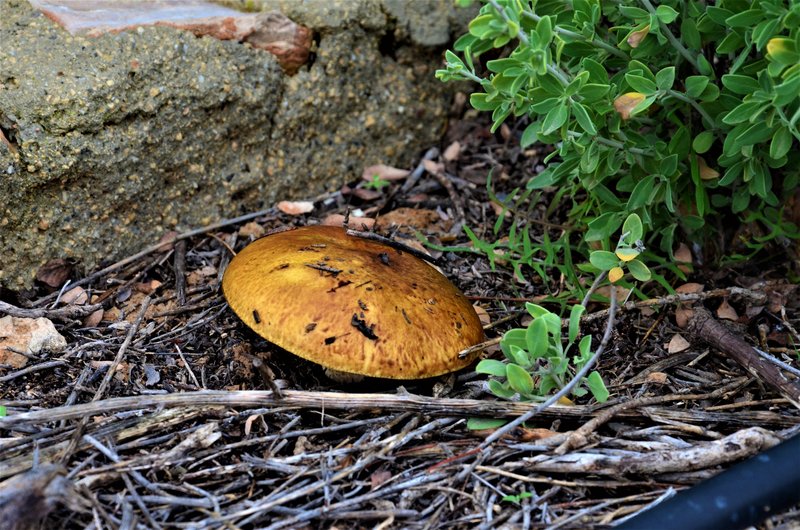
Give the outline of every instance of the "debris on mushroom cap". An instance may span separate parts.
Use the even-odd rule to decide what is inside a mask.
[[[309,226],[271,234],[251,243],[231,261],[223,278],[223,291],[232,310],[251,328],[264,338],[298,356],[338,371],[391,379],[420,379],[455,371],[468,365],[473,358],[458,359],[459,351],[483,341],[483,330],[477,315],[466,297],[440,273],[423,261],[409,254],[375,241],[348,235],[344,228],[331,226]]]

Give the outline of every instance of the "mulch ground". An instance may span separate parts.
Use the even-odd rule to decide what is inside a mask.
[[[403,382],[375,380],[339,385],[325,376],[322,369],[276,348],[250,331],[227,307],[219,285],[232,253],[270,230],[317,223],[331,215],[349,213],[351,227],[364,224],[357,216],[378,217],[377,232],[412,245],[418,232],[438,246],[468,246],[461,223],[489,241],[502,208],[487,194],[486,175],[492,170],[494,198],[506,198],[542,169],[543,150],[520,151],[510,128],[490,135],[486,123],[468,115],[452,124],[445,142],[425,155],[414,172],[374,191],[355,179],[340,190],[315,198],[313,212],[291,215],[275,208],[178,235],[101,271],[65,272],[87,295],[67,304],[42,283],[35,291],[6,296],[8,314],[50,317],[67,341],[67,349],[56,355],[30,356],[24,369],[0,365],[0,403],[8,412],[0,421],[0,488],[0,528],[605,528],[800,431],[800,412],[792,403],[791,384],[796,386],[798,309],[795,286],[786,280],[794,265],[778,250],[768,262],[747,262],[721,270],[696,264],[685,280],[666,275],[680,293],[670,297],[656,283],[641,286],[647,300],[633,298],[619,307],[610,341],[597,366],[612,393],[605,405],[585,397],[547,409],[497,441],[484,443],[493,432],[468,430],[468,417],[517,417],[532,405],[499,400],[486,391],[485,378],[466,370],[452,377]],[[527,323],[524,301],[536,301],[557,311],[566,280],[556,273],[546,281],[525,267],[519,279],[501,258],[493,269],[484,253],[431,250],[445,273],[484,313],[490,338]],[[706,307],[717,324],[786,365],[775,368],[790,384],[782,389],[742,365],[681,327],[681,312],[694,303]],[[599,343],[606,324],[608,303],[591,302],[582,328]],[[799,528],[800,510],[796,509],[764,522],[759,528]],[[559,208],[547,222],[527,222],[532,238],[540,240],[544,229],[559,237]],[[503,223],[540,219],[545,206],[533,203],[510,215]],[[42,280],[64,273],[69,264],[59,263]],[[495,345],[484,355],[501,358]]]

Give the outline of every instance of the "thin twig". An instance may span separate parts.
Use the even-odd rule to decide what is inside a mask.
[[[68,364],[65,360],[57,359],[29,366],[0,377],[0,382],[4,383],[25,375],[27,374]]]
[[[175,243],[174,262],[175,281],[176,293],[176,299],[178,306],[184,306],[186,302],[186,249],[187,245],[186,240],[180,240]]]
[[[619,311],[629,311],[646,307],[658,307],[694,301],[700,301],[713,298],[726,297],[740,297],[745,298],[757,305],[765,303],[767,299],[766,293],[760,291],[736,287],[714,289],[709,291],[696,293],[681,293],[635,302],[627,302],[619,306]],[[582,316],[582,322],[594,320],[607,317],[609,310],[605,309]]]
[[[102,304],[76,305],[71,304],[63,307],[51,309],[45,308],[21,308],[13,305],[6,302],[0,301],[0,312],[9,315],[20,318],[39,318],[44,317],[52,320],[69,321],[83,318],[97,310],[102,308]]]
[[[359,231],[351,229],[347,229],[346,232],[348,236],[358,237],[369,240],[378,242],[384,244],[402,252],[408,253],[418,258],[438,266],[442,264],[439,261],[428,254],[419,250],[404,244],[399,241],[385,237],[373,232]]]

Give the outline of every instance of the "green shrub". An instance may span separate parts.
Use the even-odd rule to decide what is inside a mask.
[[[611,239],[631,212],[638,214],[651,236],[650,242],[671,256],[676,228],[680,227],[698,241],[712,228],[712,216],[734,214],[775,226],[785,235],[798,237],[797,229],[783,221],[782,202],[798,186],[798,156],[793,150],[800,138],[800,2],[784,0],[722,0],[712,3],[687,0],[668,0],[655,7],[650,0],[603,2],[596,0],[487,0],[469,26],[469,33],[456,40],[453,51],[446,52],[446,68],[436,72],[440,80],[472,80],[481,86],[469,99],[475,109],[492,112],[494,130],[510,116],[530,120],[520,139],[523,147],[538,141],[555,146],[546,170],[528,181],[526,194],[543,189],[557,189],[560,197],[571,197],[569,225],[583,234],[584,242],[600,241],[608,251]],[[503,49],[498,58],[486,61],[482,71],[477,59],[491,49]]]
[[[489,390],[497,396],[506,399],[518,398],[524,401],[545,401],[549,395],[563,388],[592,357],[591,345],[592,337],[586,334],[578,343],[580,318],[586,308],[580,305],[571,307],[566,345],[562,339],[562,322],[559,316],[538,305],[527,303],[526,307],[533,320],[526,328],[515,328],[506,332],[499,343],[506,360],[482,359],[476,367],[476,372],[492,376],[488,383]],[[574,396],[581,397],[590,392],[600,402],[605,402],[610,395],[598,371],[592,371],[571,391]],[[570,360],[569,353],[575,354]]]

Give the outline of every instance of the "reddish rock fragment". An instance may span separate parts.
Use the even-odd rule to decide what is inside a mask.
[[[272,53],[287,73],[292,74],[307,61],[312,41],[311,29],[297,24],[278,12],[244,13],[202,0],[171,1],[167,0],[30,0],[31,4],[72,34],[83,34],[94,37],[110,32],[121,32],[143,26],[166,26],[189,31],[198,36],[209,36],[222,40],[231,40],[250,43],[253,47]]]

